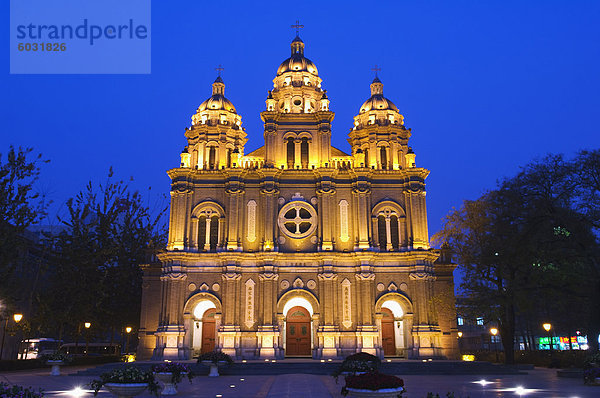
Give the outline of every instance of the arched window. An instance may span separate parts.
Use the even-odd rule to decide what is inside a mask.
[[[219,249],[225,227],[224,210],[218,203],[212,202],[205,202],[196,206],[192,213],[192,215],[197,222],[197,247],[199,251],[216,251]]]
[[[400,246],[399,243],[399,232],[398,217],[395,215],[391,215],[390,218],[390,227],[391,243],[394,250],[398,251]]]
[[[304,169],[308,169],[309,155],[309,146],[308,139],[306,138],[302,138],[301,143],[301,167]]]
[[[210,169],[214,169],[216,166],[216,148],[213,146],[211,146],[209,150],[209,167]]]
[[[210,239],[209,243],[211,252],[212,251],[216,251],[218,243],[219,227],[219,218],[216,214],[209,219],[211,219],[210,228],[210,234],[209,239]]]
[[[403,239],[405,224],[404,212],[401,206],[391,201],[383,201],[373,208],[372,214],[374,222],[373,228],[377,231],[378,246],[381,251],[399,251],[403,245]]]
[[[386,217],[383,215],[379,215],[377,219],[378,225],[378,234],[379,244],[380,250],[386,250],[387,248],[387,240],[386,221]]]
[[[287,141],[287,166],[288,168],[292,168],[294,167],[295,155],[295,146],[294,139],[290,137]]]
[[[387,152],[386,147],[382,146],[380,148],[380,153],[381,165],[382,169],[387,169]]]

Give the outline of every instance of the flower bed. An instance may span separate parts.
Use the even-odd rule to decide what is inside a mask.
[[[0,385],[0,397],[7,398],[39,398],[43,397],[43,391],[40,389],[36,391],[31,388],[26,388],[18,385],[14,385],[10,386],[9,384],[1,382]]]
[[[158,384],[155,380],[152,372],[143,370],[134,366],[129,366],[125,365],[125,366],[104,373],[100,375],[100,379],[94,379],[89,385],[94,391],[94,395],[96,395],[102,387],[108,384],[146,384],[149,390],[156,395],[158,395],[159,388]]]
[[[164,362],[166,363],[157,364],[153,365],[151,369],[153,373],[168,373],[172,374],[171,383],[176,385],[182,380],[184,376],[187,377],[190,383],[195,375],[187,365],[179,363],[171,362]]]

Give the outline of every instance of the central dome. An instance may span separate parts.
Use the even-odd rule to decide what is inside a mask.
[[[282,62],[277,71],[277,76],[287,72],[302,72],[302,71],[310,73],[315,76],[318,76],[318,71],[314,63],[304,56],[304,44],[300,38],[298,36],[292,41],[291,46],[292,54],[289,58]]]

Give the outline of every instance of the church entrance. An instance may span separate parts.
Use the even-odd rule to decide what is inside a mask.
[[[381,331],[383,351],[385,356],[396,356],[395,332],[394,329],[394,316],[391,310],[387,308],[382,308],[381,312],[383,316],[381,322]]]
[[[205,311],[202,320],[202,334],[201,353],[212,352],[215,348],[215,317],[216,309],[212,308]]]
[[[286,321],[286,356],[311,356],[311,318],[308,311],[305,308],[297,306],[290,309],[287,314]]]

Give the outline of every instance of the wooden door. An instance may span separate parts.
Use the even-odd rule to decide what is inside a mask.
[[[310,315],[305,308],[297,306],[290,309],[288,312],[286,319],[286,356],[311,356],[311,320]]]
[[[205,311],[202,320],[202,338],[201,353],[212,352],[215,348],[215,317],[216,309],[209,309]]]
[[[382,344],[385,356],[396,356],[395,332],[394,327],[394,319],[393,314],[390,310],[386,308],[382,308],[382,313],[383,315],[381,323],[382,328],[381,332],[382,338]]]

